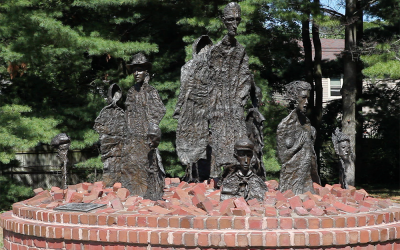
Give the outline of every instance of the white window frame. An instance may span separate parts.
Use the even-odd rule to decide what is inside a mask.
[[[327,78],[329,79],[328,84],[328,88],[329,98],[341,98],[341,96],[335,96],[331,95],[331,78]],[[340,86],[342,89],[343,85],[343,75],[341,75],[340,78],[340,85],[342,86]],[[335,78],[333,79],[338,79],[336,78]]]

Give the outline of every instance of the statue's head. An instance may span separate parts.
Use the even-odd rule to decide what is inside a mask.
[[[207,51],[213,44],[210,38],[206,35],[202,35],[202,36],[195,40],[195,41],[192,46],[192,57],[193,59],[198,55],[203,53]]]
[[[132,60],[129,64],[125,65],[127,66],[129,72],[134,74],[136,83],[143,83],[146,79],[146,77],[148,82],[149,78],[150,78],[149,73],[150,69],[151,71],[152,65],[148,60],[145,55],[141,53],[138,53],[133,56]]]
[[[230,2],[232,3],[227,4],[224,9],[222,18],[224,23],[228,30],[228,35],[232,37],[236,36],[237,34],[237,28],[241,21],[241,10],[240,6],[236,3],[234,2]]]
[[[346,160],[350,159],[351,155],[350,137],[339,130],[339,128],[336,128],[335,132],[332,135],[332,140],[334,145],[335,151],[342,159]]]
[[[153,123],[149,123],[148,132],[147,131],[148,142],[151,149],[154,149],[158,147],[160,143],[161,139],[161,131],[158,125]]]
[[[286,85],[286,98],[290,101],[295,103],[296,105],[296,109],[300,111],[302,113],[306,113],[308,104],[308,99],[310,94],[311,86],[308,82],[302,81],[293,81]]]
[[[122,94],[121,88],[116,84],[115,83],[111,85],[108,90],[107,102],[110,104],[112,103],[116,104],[119,99],[121,98]]]
[[[234,155],[239,162],[240,164],[240,168],[243,172],[247,172],[249,169],[251,161],[253,157],[253,153],[254,145],[249,139],[240,139],[235,143],[234,148]]]

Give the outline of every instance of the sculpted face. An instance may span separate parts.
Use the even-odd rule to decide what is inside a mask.
[[[240,13],[240,9],[236,7],[232,7],[227,11],[223,17],[223,21],[228,30],[228,35],[233,37],[237,35],[237,28],[241,21]]]
[[[135,78],[136,83],[143,83],[145,79],[147,71],[148,70],[146,70],[142,67],[135,67],[133,70]]]
[[[344,141],[339,142],[339,156],[344,159],[348,159],[350,155],[350,145],[349,141],[346,140]]]
[[[154,149],[158,147],[160,143],[160,137],[156,135],[152,134],[149,134],[148,137],[148,141],[150,149]]]
[[[301,91],[298,96],[298,103],[297,108],[300,112],[305,113],[306,113],[308,104],[308,99],[310,91],[308,90],[301,90]]]
[[[241,170],[246,173],[249,169],[251,160],[253,156],[253,151],[249,149],[238,149],[236,152],[236,159],[239,161]]]

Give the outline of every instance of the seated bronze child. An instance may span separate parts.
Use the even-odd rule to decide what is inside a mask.
[[[253,172],[251,165],[253,156],[253,151],[254,145],[250,140],[246,139],[241,139],[236,142],[234,146],[234,156],[238,161],[240,165],[235,165],[230,167],[229,172],[223,180],[221,190],[221,201],[231,198],[236,197],[244,197],[245,200],[250,200],[255,198],[260,201],[263,201],[265,192],[267,192],[268,188],[263,180]]]

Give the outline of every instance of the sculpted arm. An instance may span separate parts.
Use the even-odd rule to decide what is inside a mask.
[[[154,90],[149,93],[149,102],[147,106],[148,110],[148,121],[158,125],[164,116],[166,112],[166,109],[157,91],[158,90]]]
[[[283,124],[281,123],[278,127],[277,135],[278,155],[279,159],[283,165],[283,163],[285,163],[291,159],[303,146],[306,140],[306,134],[305,132],[301,132],[300,136],[296,138],[295,135],[294,131],[290,131],[294,127],[287,127],[288,124]]]

